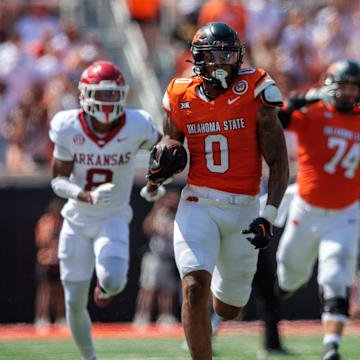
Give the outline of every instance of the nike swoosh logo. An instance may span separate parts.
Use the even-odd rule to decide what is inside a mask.
[[[266,233],[265,228],[263,224],[259,224],[259,225],[263,232],[263,236],[265,237]]]
[[[163,169],[161,168],[157,170],[154,170],[150,169],[150,173],[157,173],[161,171]]]
[[[237,101],[240,97],[239,95],[238,97],[237,97],[233,99],[228,99],[228,104],[230,105]]]

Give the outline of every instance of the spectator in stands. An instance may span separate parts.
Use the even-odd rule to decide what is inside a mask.
[[[276,67],[287,76],[291,78],[292,86],[298,87],[303,86],[306,84],[312,84],[315,80],[311,77],[312,71],[306,71],[314,65],[314,52],[312,40],[311,31],[306,20],[306,15],[303,9],[299,8],[295,8],[289,11],[286,25],[281,33],[276,53]]]
[[[78,106],[78,98],[75,80],[79,78],[83,69],[100,57],[104,59],[108,58],[99,44],[93,37],[85,39],[80,35],[75,25],[66,22],[62,28],[57,7],[32,2],[25,5],[21,3],[0,4],[0,61],[2,65],[0,71],[0,164],[5,170],[13,172],[33,172],[41,166],[48,166],[49,143],[47,139],[48,121],[54,113],[60,110]]]
[[[207,0],[204,4],[200,10],[198,22],[198,27],[201,27],[205,25],[210,22],[223,22],[227,24],[233,28],[237,33],[240,39],[244,39],[246,30],[248,13],[247,8],[243,4],[242,0]]]
[[[26,95],[14,110],[10,113],[8,124],[8,144],[6,152],[6,166],[9,171],[16,172],[25,172],[34,171],[42,166],[47,165],[47,159],[45,155],[48,143],[47,128],[47,114],[46,110],[42,105],[43,88],[41,84],[37,84],[27,91]]]
[[[183,61],[189,57],[188,47],[184,50],[184,42],[174,45],[175,41],[170,36],[175,28],[188,33],[183,39],[189,39],[193,33],[194,16],[201,10],[200,22],[216,20],[228,22],[235,20],[233,27],[237,29],[240,39],[247,44],[247,57],[243,67],[262,67],[271,73],[276,80],[281,91],[286,94],[296,86],[301,87],[307,86],[316,80],[321,72],[332,59],[345,56],[359,61],[358,43],[360,36],[359,25],[359,2],[332,0],[318,2],[302,1],[259,0],[248,2],[236,0],[185,0],[173,1],[127,0],[132,19],[139,22],[149,47],[148,66],[153,66],[161,84],[165,84],[174,74],[186,76],[192,74],[192,65]],[[0,81],[7,87],[1,95],[0,110],[0,136],[6,137],[9,126],[9,114],[20,102],[28,90],[32,88],[36,79],[42,79],[44,88],[56,78],[55,83],[59,86],[58,75],[67,77],[70,95],[56,102],[57,107],[64,103],[64,108],[73,102],[74,81],[80,77],[83,68],[98,59],[109,59],[98,41],[86,39],[72,23],[61,24],[59,7],[36,1],[26,2],[8,1],[0,3]],[[6,142],[3,138],[0,147],[0,162],[4,165]],[[40,52],[40,57],[31,53],[35,48]],[[47,115],[48,119],[54,114],[52,108]],[[217,9],[215,14],[211,9]]]
[[[157,39],[160,34],[159,21],[161,5],[163,0],[125,0],[128,7],[131,19],[136,21],[140,25],[144,39],[149,50],[149,58],[146,60],[149,60],[150,64],[154,64],[155,51],[157,44]]]
[[[354,32],[353,22],[351,17],[344,14],[336,7],[329,6],[320,10],[315,19],[313,30],[313,40],[316,51],[317,58],[322,62],[322,66],[325,67],[329,64],[343,57],[344,55],[344,51],[347,47],[350,40],[349,34],[355,33]]]
[[[37,254],[36,274],[37,276],[37,287],[35,305],[35,325],[40,326],[51,324],[52,317],[56,324],[65,324],[65,316],[64,295],[60,279],[59,262],[57,255],[58,249],[59,235],[63,219],[60,214],[60,211],[65,202],[59,198],[55,198],[49,202],[45,212],[36,224],[35,233],[35,237],[36,245],[38,249]]]
[[[180,195],[177,190],[168,190],[165,196],[156,202],[150,212],[145,219],[143,225],[143,229],[149,240],[148,249],[143,256],[141,264],[140,287],[136,303],[136,311],[133,323],[135,325],[148,325],[151,321],[152,315],[155,309],[157,309],[157,324],[162,325],[172,324],[178,322],[174,315],[175,307],[175,299],[179,285],[179,281],[174,258],[173,244],[172,240],[173,236],[173,232],[174,220]]]
[[[25,10],[25,14],[20,17],[15,23],[15,27],[21,38],[24,42],[26,47],[28,45],[33,41],[37,41],[42,40],[44,36],[47,36],[47,34],[51,34],[53,36],[61,32],[60,20],[56,13],[57,7],[53,5],[46,4],[45,0],[44,2],[40,3],[32,2],[27,6]]]

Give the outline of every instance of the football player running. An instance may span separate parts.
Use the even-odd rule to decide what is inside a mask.
[[[234,319],[249,299],[253,277],[257,269],[258,249],[267,247],[272,237],[272,224],[276,216],[277,210],[288,182],[288,162],[283,130],[277,116],[276,107],[282,104],[281,94],[274,81],[264,70],[252,68],[240,69],[245,50],[235,31],[225,23],[215,22],[203,26],[194,36],[191,47],[194,63],[195,77],[174,78],[170,83],[163,98],[164,118],[163,127],[164,135],[183,142],[186,137],[190,156],[190,163],[187,184],[183,190],[175,221],[174,234],[174,246],[176,262],[182,281],[183,302],[182,307],[182,322],[192,358],[198,360],[212,360],[210,319],[208,311],[208,299],[212,291],[214,311],[225,319]],[[259,215],[259,195],[262,164],[262,156],[270,168],[269,195],[264,211]],[[150,161],[147,190],[169,176],[165,162],[159,171],[158,161]]]
[[[95,303],[102,307],[107,305],[113,296],[119,293],[125,288],[129,266],[129,223],[132,217],[132,210],[129,204],[134,174],[134,166],[135,156],[139,148],[149,149],[158,141],[159,136],[148,113],[142,110],[125,109],[125,104],[128,88],[123,73],[111,62],[100,61],[94,63],[83,72],[79,84],[81,109],[58,112],[51,121],[50,138],[54,144],[51,187],[58,196],[69,199],[62,210],[64,221],[60,236],[59,253],[61,278],[65,294],[66,316],[74,340],[84,360],[93,360],[97,359],[91,334],[91,322],[87,309],[89,287],[94,268],[98,281],[94,294]]]
[[[280,110],[279,117],[284,127],[297,133],[299,170],[297,177],[298,190],[290,206],[288,221],[277,252],[278,270],[278,278],[281,294],[285,297],[296,290],[308,281],[312,273],[314,264],[318,256],[318,281],[322,306],[322,320],[324,335],[324,349],[323,360],[337,360],[341,359],[338,349],[349,309],[349,290],[355,274],[359,231],[360,171],[359,167],[360,151],[360,109],[357,105],[360,94],[360,68],[357,63],[344,59],[331,64],[326,73],[324,86],[318,89],[312,89],[305,93],[290,95],[285,109]]]

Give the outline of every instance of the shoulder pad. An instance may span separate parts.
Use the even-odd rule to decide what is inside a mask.
[[[150,122],[152,123],[153,121],[151,116],[149,112],[143,109],[126,109],[130,116],[131,117],[135,117],[136,119],[136,121],[142,121],[146,123]]]
[[[261,99],[264,105],[274,107],[280,107],[283,105],[283,101],[281,93],[279,89],[276,85],[272,84],[264,89],[261,95]]]
[[[260,68],[244,68],[239,70],[239,77],[245,77],[246,80],[249,84],[249,88],[253,89],[254,99],[255,99],[260,95],[263,90],[271,85],[275,85],[275,82],[268,73],[264,70]]]
[[[186,91],[189,86],[189,85],[193,83],[193,79],[190,77],[185,77],[181,78],[176,78],[172,80],[167,89],[167,91],[170,97],[180,95],[186,92]]]
[[[66,147],[67,141],[69,137],[69,134],[73,132],[74,126],[74,120],[76,120],[80,110],[76,110],[69,110],[61,111],[55,114],[50,123],[49,138],[50,136],[51,141],[58,144]]]
[[[194,81],[195,80],[191,77],[178,77],[180,78],[175,78],[170,82],[164,95],[162,101],[162,105],[163,109],[167,111],[171,111],[171,104],[173,103],[177,103],[177,98],[178,98],[185,94],[188,88]]]
[[[158,136],[158,132],[156,128],[155,124],[149,112],[142,109],[133,109],[128,111],[131,118],[130,122],[136,133],[138,138],[142,141],[140,148],[150,150],[157,140]]]
[[[259,78],[258,78],[255,83],[254,94],[254,98],[255,98],[266,88],[270,86],[275,84],[275,82],[268,73],[261,69],[258,69],[259,73],[258,71]]]

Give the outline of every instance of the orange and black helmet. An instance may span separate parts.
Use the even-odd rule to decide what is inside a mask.
[[[206,69],[209,65],[220,67],[226,65],[231,65],[232,73],[229,77],[232,78],[236,76],[242,63],[245,50],[245,47],[241,43],[236,31],[227,24],[220,22],[213,22],[207,24],[198,30],[194,36],[190,47],[194,60],[194,70],[195,74],[209,81],[219,81],[206,75]]]
[[[338,95],[339,91],[339,83],[351,83],[359,86],[360,90],[360,66],[354,61],[346,59],[342,59],[332,63],[328,68],[325,75],[325,85],[329,90],[329,98],[331,103],[340,111],[351,111],[355,105],[359,102],[359,98],[355,99],[355,102],[351,102],[342,100]]]

